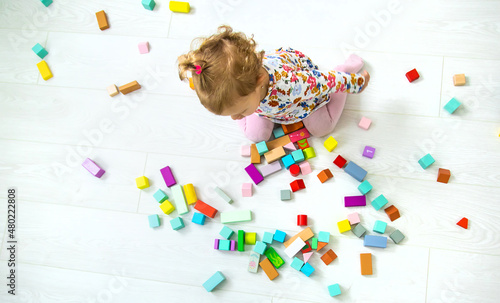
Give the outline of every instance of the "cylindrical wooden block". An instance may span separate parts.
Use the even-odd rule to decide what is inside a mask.
[[[290,166],[289,171],[290,173],[293,177],[297,177],[300,173],[300,169],[299,165],[295,164],[294,164]]]
[[[300,226],[307,226],[307,215],[298,215],[297,218],[297,225]]]

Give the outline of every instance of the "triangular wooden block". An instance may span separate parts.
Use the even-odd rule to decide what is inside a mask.
[[[311,252],[305,253],[303,255],[304,263],[308,262],[308,261],[313,254],[312,250]]]
[[[464,217],[456,224],[458,225],[465,229],[468,229],[468,219]]]
[[[293,145],[295,144],[291,142],[283,146],[284,149],[291,151],[295,151],[296,149],[295,145]]]
[[[317,247],[317,251],[319,251],[329,243],[324,242],[320,242],[318,241]]]

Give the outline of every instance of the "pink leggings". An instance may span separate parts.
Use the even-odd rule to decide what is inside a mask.
[[[338,121],[342,112],[346,101],[347,93],[334,93],[330,95],[330,102],[314,112],[303,120],[304,125],[313,136],[320,137],[324,136],[332,132]],[[274,123],[256,114],[253,114],[237,121],[240,127],[247,138],[255,142],[266,141],[270,139],[274,127]],[[355,55],[351,55],[343,65],[337,66],[334,70],[343,72],[356,73],[362,68],[363,64],[362,59]]]

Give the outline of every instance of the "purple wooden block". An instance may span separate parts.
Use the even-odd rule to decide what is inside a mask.
[[[94,162],[90,159],[88,158],[83,162],[82,166],[84,167],[92,174],[96,177],[100,178],[105,172],[106,171],[101,168]]]
[[[375,153],[375,148],[368,146],[366,146],[363,152],[363,156],[370,158],[373,158]]]
[[[160,171],[165,182],[167,187],[170,187],[176,184],[176,181],[173,175],[169,166],[167,166],[160,170]]]
[[[345,207],[365,206],[366,206],[366,196],[362,195],[359,196],[345,196],[344,201],[345,203]]]
[[[235,251],[236,247],[236,242],[235,240],[231,240],[230,249],[231,251]]]
[[[282,168],[279,160],[271,163],[260,167],[261,172],[263,177],[266,177],[271,174],[281,170]]]
[[[214,249],[218,250],[219,246],[219,239],[215,239],[214,248]]]
[[[255,164],[251,164],[245,168],[245,170],[257,186],[260,182],[262,182],[264,178],[254,165]]]

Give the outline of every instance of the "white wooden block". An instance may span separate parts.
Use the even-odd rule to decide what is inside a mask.
[[[286,255],[290,258],[293,258],[306,244],[299,236],[295,241],[290,244],[284,251]]]

